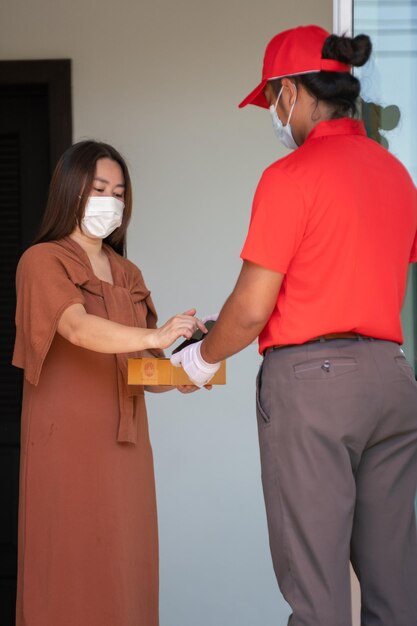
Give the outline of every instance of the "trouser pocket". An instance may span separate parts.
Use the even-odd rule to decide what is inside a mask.
[[[259,368],[256,380],[256,408],[258,420],[262,420],[263,423],[268,424],[270,423],[270,417],[264,409],[262,405],[262,376],[263,372],[264,360],[263,360]]]
[[[318,358],[314,358],[294,365],[293,368],[295,378],[301,380],[314,380],[318,381],[343,376],[352,373],[358,369],[358,364],[356,358],[349,356],[325,356]]]
[[[408,378],[414,382],[416,381],[416,378],[414,370],[410,363],[407,360],[404,355],[400,355],[395,357],[395,362],[400,371],[405,374]]]

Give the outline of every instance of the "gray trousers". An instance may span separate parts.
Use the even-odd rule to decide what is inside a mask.
[[[272,558],[280,589],[293,611],[289,621],[290,626],[351,626],[351,606],[349,564],[350,559],[361,584],[362,603],[361,626],[417,626],[417,535],[414,503],[417,487],[417,384],[412,370],[398,345],[391,342],[374,340],[338,339],[273,350],[264,359],[257,378],[257,410],[263,485]]]

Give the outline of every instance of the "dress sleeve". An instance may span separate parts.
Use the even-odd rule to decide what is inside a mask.
[[[150,295],[146,298],[147,312],[146,320],[147,328],[153,329],[157,329],[157,316],[154,304]],[[153,349],[149,350],[156,358],[164,357],[165,354],[163,350],[158,348]]]
[[[38,382],[43,363],[54,337],[59,319],[66,308],[75,303],[85,304],[81,291],[71,280],[63,262],[54,252],[53,247],[49,244],[38,244],[28,249],[21,258],[18,265],[16,277],[17,304],[16,309],[16,336],[13,359],[13,365],[24,369],[26,379],[35,386]]]
[[[137,324],[139,327],[153,329],[157,329],[157,313],[149,290],[145,283],[141,270],[131,262],[126,259],[123,259],[124,264],[128,270],[131,284],[130,291],[132,300],[135,308]],[[146,351],[151,353],[157,358],[165,356],[163,350],[159,349],[154,349]]]
[[[277,272],[286,273],[290,263],[301,243],[305,228],[306,214],[303,196],[297,185],[287,174],[277,167],[272,166],[265,171],[261,178],[256,191],[253,203],[250,225],[245,243],[241,253],[241,258]]]

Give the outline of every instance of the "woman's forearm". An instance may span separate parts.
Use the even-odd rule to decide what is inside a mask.
[[[157,348],[157,334],[155,330],[127,326],[87,313],[82,305],[76,304],[64,311],[58,324],[57,332],[73,344],[80,347],[103,353],[126,353]]]
[[[206,330],[201,321],[194,317],[196,309],[191,309],[183,314],[172,317],[162,327],[155,329],[139,328],[124,325],[87,313],[82,304],[73,304],[64,311],[58,323],[57,332],[73,344],[84,348],[103,353],[127,353],[145,350],[164,349],[168,347],[180,337],[190,338],[196,329]]]

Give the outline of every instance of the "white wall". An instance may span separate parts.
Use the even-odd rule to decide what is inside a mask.
[[[178,0],[174,3],[167,0],[13,0],[0,6],[0,54],[3,59],[72,58],[73,64],[74,139],[92,137],[114,143],[130,162],[135,194],[135,211],[129,237],[129,257],[141,266],[162,320],[195,304],[201,315],[217,311],[232,288],[240,267],[239,254],[246,233],[253,193],[262,169],[284,153],[274,137],[268,112],[254,107],[239,111],[236,104],[259,82],[264,46],[277,31],[299,24],[316,23],[332,29],[332,0],[296,0],[289,4],[275,0]],[[175,392],[150,399],[148,403],[156,469],[161,545],[161,626],[274,626],[284,624],[289,610],[278,593],[270,561],[261,488],[254,406],[254,379],[259,360],[254,345],[229,361],[227,387],[185,397]]]

